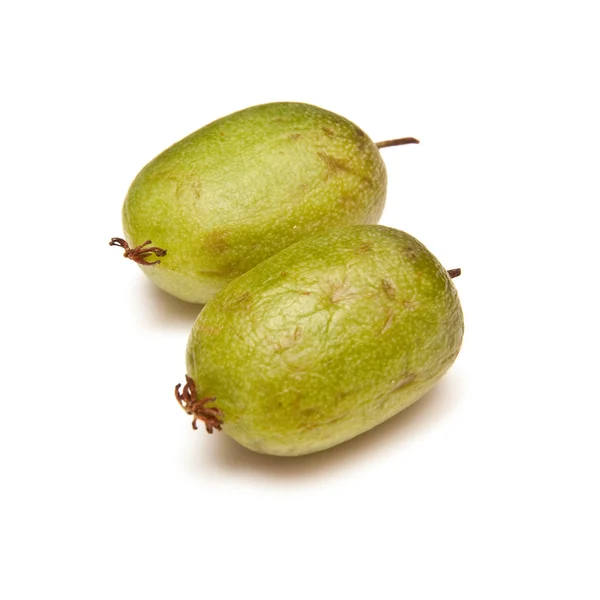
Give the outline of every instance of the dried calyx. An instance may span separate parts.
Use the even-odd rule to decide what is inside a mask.
[[[180,392],[181,384],[177,384],[175,388],[175,396],[178,402],[185,412],[194,417],[192,424],[193,429],[198,429],[196,421],[201,419],[204,423],[208,433],[212,433],[214,429],[221,430],[222,420],[222,411],[215,407],[207,407],[206,404],[217,399],[213,397],[197,398],[196,386],[192,378],[186,375],[186,383]]]
[[[148,261],[148,258],[153,254],[158,257],[164,257],[167,252],[166,250],[155,246],[150,246],[151,242],[149,239],[142,244],[133,248],[130,247],[126,240],[119,238],[112,238],[109,243],[110,246],[116,246],[125,249],[124,256],[139,264],[148,266],[160,263],[160,260]]]

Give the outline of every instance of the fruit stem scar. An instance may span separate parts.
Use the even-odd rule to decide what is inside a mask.
[[[158,257],[162,257],[166,255],[167,251],[155,246],[148,247],[151,243],[150,239],[138,246],[131,248],[127,242],[121,238],[112,238],[109,243],[110,246],[116,246],[125,249],[124,256],[141,265],[150,265],[159,264],[161,260],[148,261],[148,259],[152,253]]]
[[[447,271],[450,278],[454,278],[460,276],[461,274],[461,269],[459,268],[454,268],[456,269],[451,269]]]
[[[419,140],[412,137],[405,137],[407,138],[402,138],[390,140],[379,142],[375,144],[379,149],[394,146],[410,144],[420,144]]]
[[[221,410],[215,407],[207,407],[204,405],[217,399],[213,397],[206,397],[199,399],[197,397],[196,387],[193,379],[186,375],[186,384],[180,392],[181,384],[177,384],[175,388],[175,397],[180,405],[186,413],[193,416],[192,427],[195,431],[197,428],[196,422],[198,419],[203,421],[209,434],[213,434],[213,429],[221,430],[221,426],[223,422],[221,418],[222,414]]]

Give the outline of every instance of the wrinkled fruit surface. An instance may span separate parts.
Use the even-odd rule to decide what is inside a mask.
[[[287,248],[238,278],[206,305],[192,329],[187,348],[187,374],[196,382],[198,397],[215,397],[214,405],[223,415],[222,430],[245,446],[258,452],[279,455],[302,455],[334,446],[374,427],[413,403],[432,387],[453,363],[460,349],[463,332],[463,316],[456,289],[445,268],[418,240],[403,232],[377,225],[353,226],[301,241]]]
[[[384,207],[386,190],[386,171],[378,149],[362,130],[346,119],[323,109],[302,103],[272,103],[245,109],[213,122],[170,147],[144,167],[131,185],[123,206],[123,224],[126,240],[132,248],[148,241],[168,252],[158,265],[140,266],[158,286],[183,300],[205,303],[236,277],[291,244],[312,235],[355,224],[377,223]]]

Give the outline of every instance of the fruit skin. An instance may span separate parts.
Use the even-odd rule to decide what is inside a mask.
[[[377,225],[349,227],[296,243],[239,277],[207,304],[194,324],[187,346],[187,373],[196,383],[199,397],[216,397],[214,405],[223,412],[223,431],[251,450],[274,455],[300,455],[326,449],[368,430],[398,413],[426,393],[444,374],[457,357],[463,337],[463,315],[455,287],[444,267],[418,240],[403,232]]]
[[[386,170],[378,149],[362,130],[345,118],[315,106],[299,103],[282,102],[254,106],[215,121],[174,144],[145,166],[131,185],[123,205],[123,226],[126,239],[132,247],[148,241],[168,252],[158,265],[140,266],[152,281],[166,291],[186,301],[204,304],[229,282],[278,251],[306,237],[353,224],[377,223],[384,208],[387,180]]]

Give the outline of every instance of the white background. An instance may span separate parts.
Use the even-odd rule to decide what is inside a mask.
[[[186,598],[325,598],[598,599],[600,595],[600,434],[597,206],[600,199],[599,24],[592,1],[406,2],[72,2],[7,2],[0,14],[1,106],[1,399],[0,594],[5,599]],[[158,292],[107,240],[121,234],[120,207],[128,186],[140,168],[164,148],[213,119],[250,105],[279,99],[311,102],[350,118],[376,140],[415,135],[422,144],[383,150],[390,177],[384,224],[407,230],[426,244],[448,268],[463,267],[458,286],[467,323],[463,350],[451,371],[432,393],[398,417],[355,440],[323,453],[297,459],[266,458],[246,451],[224,436],[195,432],[173,398],[173,386],[184,378],[184,345],[198,310]]]

